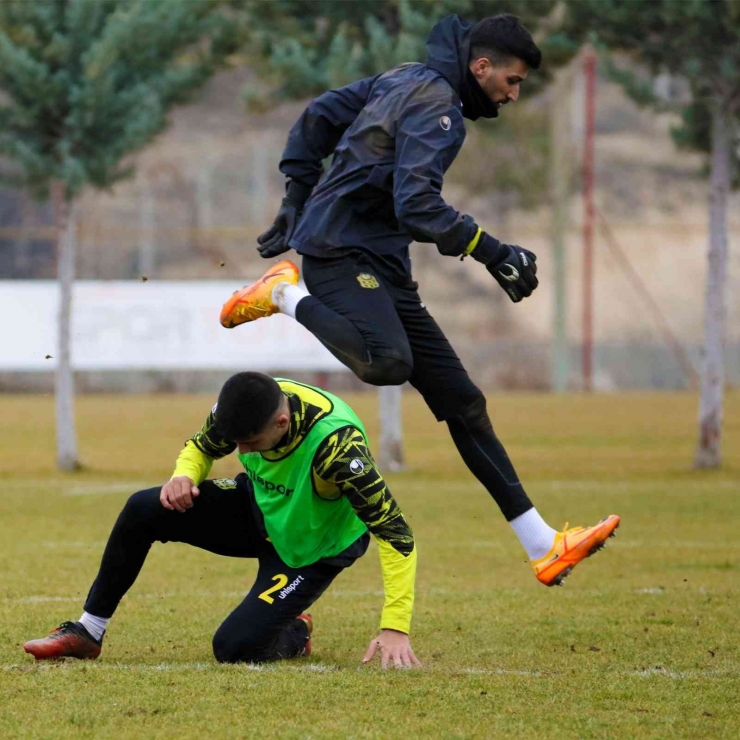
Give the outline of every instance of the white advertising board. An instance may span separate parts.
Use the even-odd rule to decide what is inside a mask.
[[[345,369],[315,338],[294,319],[277,315],[229,330],[222,328],[218,319],[222,304],[239,285],[233,281],[177,281],[159,282],[152,280],[145,283],[136,281],[78,281],[74,287],[72,317],[72,364],[76,370],[147,370],[268,369],[333,371]],[[56,367],[59,299],[58,284],[54,281],[11,281],[0,281],[0,371],[28,371],[51,370]]]

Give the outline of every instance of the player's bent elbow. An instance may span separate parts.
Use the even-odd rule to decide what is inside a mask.
[[[424,226],[425,217],[426,213],[423,206],[418,206],[414,204],[404,204],[400,205],[396,205],[395,211],[397,220],[400,228],[411,236],[417,241],[424,242],[428,242],[432,239]]]

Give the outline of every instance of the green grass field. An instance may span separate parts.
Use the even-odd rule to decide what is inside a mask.
[[[493,420],[538,508],[551,524],[590,524],[609,512],[622,514],[622,528],[603,553],[577,567],[562,589],[547,589],[535,581],[519,544],[487,494],[462,465],[443,425],[436,424],[413,392],[404,397],[409,472],[387,477],[415,532],[420,555],[412,642],[425,667],[419,672],[387,671],[359,665],[368,642],[375,632],[382,603],[380,572],[375,550],[344,573],[312,610],[316,621],[313,657],[269,666],[221,666],[211,657],[212,632],[252,584],[253,562],[218,557],[180,544],[155,545],[140,578],[116,612],[99,661],[36,665],[22,650],[22,643],[79,614],[112,523],[130,492],[166,481],[183,440],[199,427],[214,399],[203,396],[82,397],[77,408],[83,473],[62,476],[54,471],[53,403],[50,397],[1,396],[0,519],[2,523],[0,591],[0,737],[437,738],[740,738],[740,538],[740,392],[726,398],[723,470],[692,472],[697,400],[690,394],[593,396],[497,395],[488,400]],[[374,394],[347,398],[367,422],[372,441],[377,437]],[[216,474],[238,473],[236,458],[219,463]]]

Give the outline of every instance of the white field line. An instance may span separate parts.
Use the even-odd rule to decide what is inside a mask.
[[[55,490],[65,495],[91,495],[97,493],[110,493],[127,492],[134,493],[140,490],[150,488],[163,483],[164,481],[121,480],[113,483],[109,480],[88,480],[79,482],[51,477],[47,479],[6,479],[0,478],[0,490],[21,490],[41,488],[51,491]]]
[[[129,594],[124,598],[134,600],[156,599],[185,598],[193,598],[197,597],[208,598],[219,598],[223,597],[227,598],[236,597],[242,598],[246,595],[246,591],[236,591],[219,593],[207,592],[160,593]],[[73,602],[84,601],[84,596],[55,596],[35,595],[26,597],[1,599],[0,603],[13,604],[57,602]]]
[[[149,483],[136,482],[134,483],[128,483],[106,484],[102,485],[96,484],[89,484],[79,485],[63,490],[62,494],[68,496],[95,495],[99,495],[125,493],[132,494],[138,491],[154,487],[156,484],[151,482]]]
[[[608,547],[629,548],[657,548],[672,549],[681,548],[690,549],[723,550],[740,549],[740,541],[732,541],[690,540],[631,540],[625,539],[623,534],[621,540],[619,530],[616,539],[608,542]]]
[[[185,591],[177,593],[137,593],[125,595],[127,600],[179,599],[243,599],[249,590],[220,592],[202,591]],[[15,604],[60,603],[81,603],[85,600],[82,595],[70,596],[55,596],[42,594],[11,598],[0,598],[0,604]],[[384,590],[330,590],[321,596],[325,600],[335,598],[342,599],[347,598],[384,597]],[[427,596],[458,596],[473,593],[469,590],[453,589],[441,587],[430,587],[417,592]],[[646,587],[633,592],[637,594],[652,595],[667,595],[673,590],[660,587]],[[509,596],[518,595],[523,596],[525,592],[517,588],[508,588],[504,589],[496,589],[496,594]],[[578,591],[582,595],[603,595],[603,591],[596,589],[582,589]],[[692,590],[700,594],[714,593],[701,586]],[[688,587],[679,590],[685,591]]]
[[[706,540],[702,541],[692,540],[652,540],[648,541],[642,540],[631,540],[625,539],[625,535],[618,531],[616,539],[608,541],[608,548],[649,548],[654,549],[658,548],[681,549],[679,548],[710,550],[735,550],[740,549],[740,541],[733,541],[719,542]],[[510,551],[515,548],[511,543],[498,540],[478,540],[476,541],[459,541],[447,543],[452,546],[460,546]]]
[[[342,670],[340,666],[317,663],[300,664],[295,662],[264,664],[245,664],[222,666],[215,662],[200,662],[175,663],[167,662],[156,665],[143,665],[103,662],[85,665],[86,670],[105,672],[117,671],[138,673],[179,672],[222,670],[274,673],[287,671],[297,673],[330,673]],[[655,667],[638,670],[605,672],[607,676],[659,677],[673,680],[696,679],[713,679],[740,678],[740,670],[724,669],[702,669],[682,671],[675,671],[662,667]],[[462,673],[472,676],[519,676],[527,678],[548,678],[561,674],[556,670],[520,670],[497,668],[490,669],[480,668],[463,668]],[[49,670],[58,670],[66,666],[76,666],[77,662],[71,659],[65,661],[44,663],[18,663],[1,666],[4,672],[37,672]],[[436,672],[434,667],[427,665],[423,672]],[[444,667],[444,673],[449,676],[449,667]],[[358,665],[357,672],[363,671],[363,667]]]
[[[609,489],[621,492],[642,491],[649,489],[672,491],[694,491],[698,492],[724,490],[740,491],[740,482],[733,480],[718,480],[712,481],[694,480],[653,480],[649,479],[633,480],[573,479],[575,480],[537,480],[530,482],[529,486],[533,489],[539,489],[583,491]],[[0,489],[52,488],[59,487],[68,495],[84,495],[88,493],[128,490],[135,491],[156,486],[159,482],[152,479],[147,481],[133,480],[129,481],[123,480],[113,483],[109,480],[89,480],[78,482],[65,478],[50,476],[46,478],[0,478]]]
[[[616,538],[607,541],[608,548],[639,548],[662,549],[723,550],[740,550],[740,540],[729,541],[695,540],[634,540],[626,539],[627,532],[623,534],[621,530],[617,530]],[[447,546],[484,548],[491,549],[499,549],[507,551],[516,551],[516,546],[507,541],[493,540],[455,541],[448,541]]]
[[[247,589],[240,591],[216,592],[202,591],[175,593],[158,593],[128,594],[124,599],[137,600],[184,598],[190,599],[195,598],[215,599],[222,598],[245,598]],[[84,596],[66,596],[33,595],[22,597],[0,599],[0,603],[9,604],[24,604],[84,601]],[[367,597],[368,596],[381,597],[385,594],[382,590],[352,591],[328,591],[322,598],[332,597],[345,598]],[[460,592],[449,589],[430,589],[424,592],[443,595],[452,595]]]
[[[124,598],[134,600],[185,598],[203,598],[207,599],[222,598],[242,598],[246,597],[247,590],[241,591],[217,592],[202,591],[175,593],[157,593],[129,594]],[[0,603],[7,604],[24,604],[84,601],[84,596],[72,596],[32,595],[23,597],[0,599]],[[381,590],[359,591],[329,591],[323,597],[337,597],[341,598],[348,597],[352,598],[369,596],[382,597],[385,593]],[[424,592],[445,595],[452,595],[460,592],[447,589],[431,589]]]
[[[740,488],[740,483],[735,480],[704,481],[700,480],[652,480],[648,478],[639,480],[617,480],[613,481],[580,479],[576,480],[545,480],[533,481],[528,484],[528,488],[539,489],[582,491],[606,489],[623,492],[642,491],[649,489],[686,492],[691,490],[700,491],[732,490],[737,492]]]
[[[740,670],[724,669],[705,669],[682,671],[673,671],[660,666],[653,668],[647,668],[639,670],[622,672],[622,675],[628,675],[648,677],[653,676],[662,676],[668,678],[674,679],[697,678],[740,677]]]
[[[728,542],[721,542],[686,540],[675,540],[665,541],[653,540],[649,541],[641,540],[627,540],[623,539],[608,542],[609,548],[623,548],[634,549],[639,548],[662,549],[666,548],[674,550],[679,549],[706,550],[740,550],[740,541]],[[68,549],[98,547],[102,550],[106,544],[106,540],[88,541],[71,540],[69,541],[49,541],[20,543],[19,548],[24,549],[36,549],[40,546],[49,549]],[[449,547],[461,546],[486,549],[494,549],[509,552],[514,545],[496,540],[490,541],[464,541],[448,542]],[[349,595],[353,592],[345,592]]]
[[[627,540],[623,538],[608,542],[609,548],[621,548],[635,549],[639,548],[660,549],[725,550],[740,550],[740,541],[726,542],[699,541],[693,540],[673,540],[667,541],[653,540],[649,541],[641,540]],[[106,540],[88,541],[72,540],[68,541],[49,541],[21,543],[17,546],[23,549],[36,549],[40,546],[49,549],[68,549],[98,547],[102,551],[106,544]],[[509,552],[514,546],[509,543],[498,540],[484,541],[460,541],[448,542],[448,547],[455,547],[460,546],[485,549],[494,549]],[[355,593],[347,591],[347,596]],[[366,591],[357,595],[367,595]]]
[[[101,663],[94,664],[86,663],[85,668],[100,671],[151,672],[182,671],[198,671],[211,670],[222,667],[215,662],[211,663],[193,662],[175,663],[167,662],[156,665],[142,665],[118,663]],[[310,663],[302,665],[294,663],[272,664],[263,664],[246,663],[233,666],[224,666],[228,670],[241,670],[274,673],[280,670],[290,670],[294,672],[325,673],[341,670],[337,666],[318,663]],[[65,659],[60,661],[25,663],[2,666],[3,671],[54,670],[66,665],[73,666],[79,664],[73,659]]]
[[[70,480],[50,477],[45,479],[22,479],[0,478],[0,490],[26,489],[31,488],[46,488],[50,489],[62,486],[69,485]],[[100,483],[102,484],[109,483],[109,481]]]
[[[713,678],[740,677],[740,670],[701,669],[684,671],[674,671],[660,667],[629,671],[616,671],[608,675],[639,676],[644,677],[659,676],[674,679],[697,678]],[[487,669],[467,668],[464,673],[476,675],[516,675],[534,677],[548,677],[548,675],[557,675],[559,671],[536,671],[497,669]]]
[[[534,677],[543,677],[542,673],[537,671],[517,670],[511,670],[496,668],[498,669],[486,669],[468,668],[463,671],[468,674],[479,675],[514,675]]]

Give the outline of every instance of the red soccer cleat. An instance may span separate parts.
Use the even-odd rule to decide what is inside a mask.
[[[101,654],[102,641],[95,640],[80,623],[72,622],[64,622],[46,637],[24,643],[24,650],[39,660],[46,660],[70,657],[81,659],[95,659]]]

